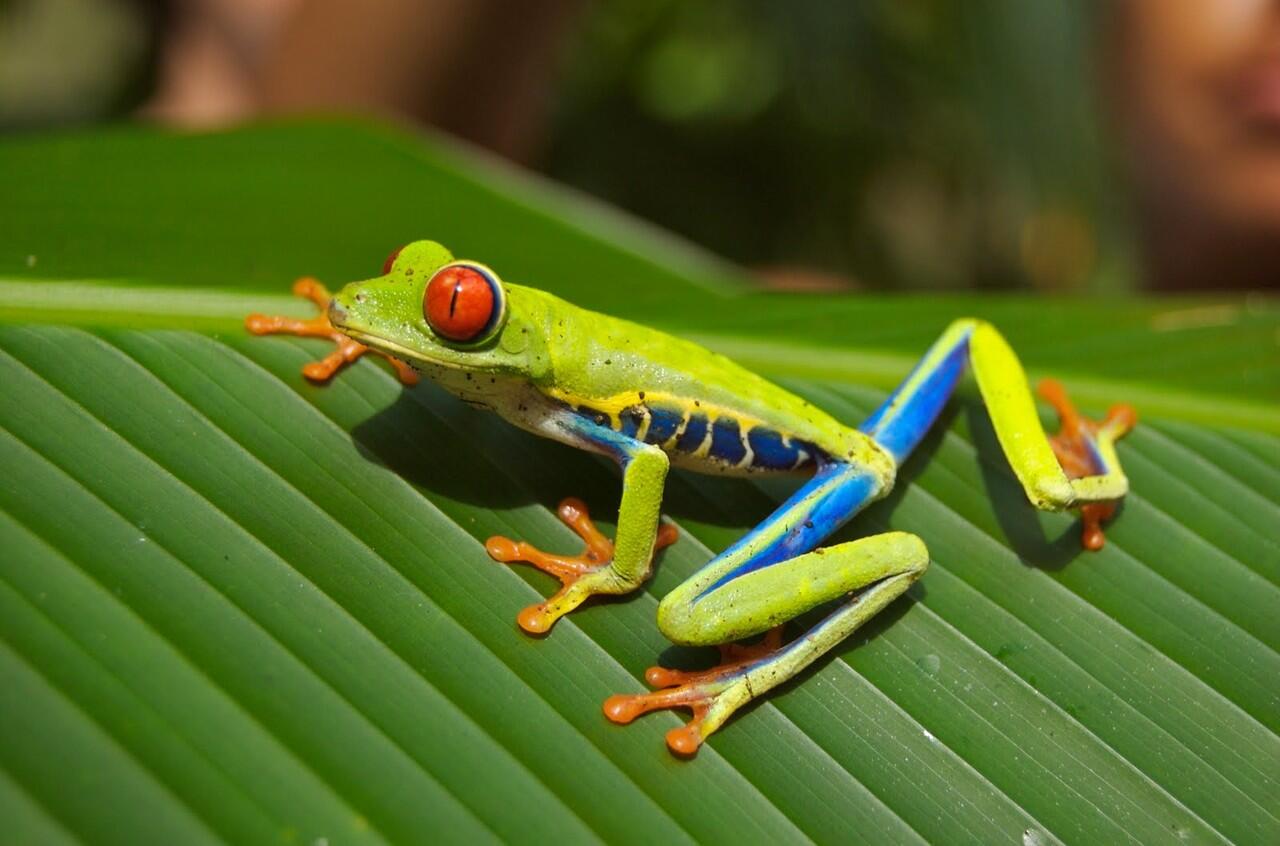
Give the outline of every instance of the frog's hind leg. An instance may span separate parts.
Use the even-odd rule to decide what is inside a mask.
[[[661,600],[658,613],[659,628],[673,642],[689,645],[720,645],[774,629],[759,648],[743,653],[740,647],[722,648],[723,664],[708,671],[687,674],[654,666],[645,676],[652,686],[668,688],[647,694],[614,696],[605,702],[605,714],[615,722],[625,723],[648,711],[685,706],[695,712],[691,723],[668,734],[668,745],[676,754],[692,755],[705,738],[745,703],[801,671],[896,597],[923,573],[929,559],[922,542],[913,535],[893,533],[809,551],[863,507],[886,492],[889,483],[872,468],[832,461],[827,464],[762,523]],[[780,624],[818,606],[855,591],[861,592],[811,631],[788,645],[780,647]]]
[[[1137,416],[1128,405],[1115,406],[1104,421],[1097,423],[1081,418],[1070,405],[1061,386],[1051,382],[1040,391],[1058,410],[1063,423],[1062,432],[1051,440],[1042,428],[1023,367],[1006,341],[992,325],[976,319],[956,320],[932,347],[909,377],[859,429],[885,447],[901,464],[927,432],[970,364],[1004,455],[1034,507],[1046,510],[1080,509],[1085,523],[1084,545],[1093,550],[1103,545],[1099,521],[1114,512],[1116,503],[1128,492],[1128,483],[1114,448],[1115,441],[1131,428]]]
[[[781,645],[781,628],[773,628],[756,649],[722,652],[723,664],[706,671],[684,672],[655,667],[646,672],[646,681],[662,689],[646,694],[613,696],[604,702],[605,715],[614,722],[626,723],[651,710],[682,707],[693,710],[692,721],[667,733],[666,740],[671,751],[683,756],[693,755],[704,740],[742,706],[796,675],[848,636],[905,591],[925,572],[929,559],[924,543],[916,536],[897,531],[820,549],[778,564],[750,572],[695,603],[687,612],[712,618],[729,610],[769,621],[781,621],[848,594],[855,594],[810,630],[786,645]]]
[[[354,361],[367,352],[372,351],[389,361],[395,369],[399,380],[410,387],[418,382],[418,374],[404,362],[360,343],[333,327],[328,318],[327,311],[331,296],[327,288],[314,278],[304,277],[295,281],[292,290],[295,295],[310,300],[319,307],[320,313],[312,319],[302,319],[253,313],[244,319],[247,330],[256,335],[279,334],[324,338],[333,341],[336,349],[319,361],[309,363],[303,367],[303,374],[309,379],[320,382],[327,381],[344,365]]]

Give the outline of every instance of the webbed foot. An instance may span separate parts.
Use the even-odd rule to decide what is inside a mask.
[[[1134,427],[1137,418],[1135,410],[1128,404],[1113,405],[1101,421],[1094,421],[1079,414],[1061,383],[1051,379],[1043,379],[1037,387],[1037,393],[1055,408],[1061,423],[1057,434],[1050,436],[1050,445],[1068,478],[1075,479],[1108,472],[1097,448],[1099,441],[1114,442]],[[1087,503],[1080,508],[1082,524],[1082,543],[1086,549],[1097,551],[1106,543],[1101,524],[1113,516],[1118,506],[1118,501]]]
[[[686,725],[670,730],[666,736],[667,745],[674,754],[687,757],[694,755],[707,736],[722,724],[731,714],[754,696],[750,677],[754,671],[769,664],[782,648],[782,625],[768,631],[760,642],[746,646],[736,644],[720,645],[721,663],[709,669],[700,671],[681,671],[655,666],[645,672],[646,682],[657,690],[643,694],[621,694],[610,697],[603,704],[605,715],[614,723],[625,724],[650,711],[682,707],[691,709],[693,717]]]
[[[407,386],[416,385],[419,375],[404,362],[358,342],[332,326],[327,314],[331,293],[315,278],[303,277],[294,282],[292,290],[295,295],[313,301],[321,310],[316,317],[306,320],[286,317],[252,314],[245,318],[246,329],[255,335],[274,334],[285,334],[329,339],[336,344],[336,349],[320,361],[311,362],[304,366],[302,372],[308,379],[319,382],[327,381],[344,365],[354,361],[367,352],[373,352],[389,361],[395,369],[399,380]]]
[[[591,595],[599,593],[617,594],[632,589],[633,585],[622,585],[610,565],[614,555],[614,543],[595,526],[583,501],[571,497],[562,501],[557,509],[557,516],[585,542],[585,550],[578,556],[545,553],[528,543],[499,536],[490,537],[485,544],[486,550],[493,559],[505,563],[528,563],[561,580],[562,588],[545,602],[529,606],[519,613],[516,621],[526,631],[533,634],[545,633],[562,616],[575,608]],[[678,531],[670,524],[660,522],[653,547],[655,552],[675,542]]]

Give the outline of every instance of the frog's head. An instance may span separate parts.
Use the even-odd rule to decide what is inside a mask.
[[[443,245],[425,240],[411,243],[389,255],[380,277],[347,285],[332,298],[329,307],[329,320],[337,328],[361,342],[407,362],[462,371],[534,377],[547,360],[539,331],[535,300],[527,296],[527,289],[505,285],[494,271],[479,262],[456,260]]]

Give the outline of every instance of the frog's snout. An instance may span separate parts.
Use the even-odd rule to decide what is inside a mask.
[[[336,328],[340,328],[345,325],[348,314],[347,310],[339,301],[336,296],[330,299],[327,310],[329,322]]]

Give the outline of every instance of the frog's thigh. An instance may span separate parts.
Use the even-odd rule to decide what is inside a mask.
[[[930,558],[921,538],[904,532],[892,532],[824,548],[743,575],[698,596],[673,591],[660,605],[658,620],[662,633],[674,642],[690,645],[720,644],[763,632],[840,596],[871,587],[860,599],[865,607],[874,594],[887,594],[882,601],[871,602],[858,617],[857,625],[903,591],[924,573]]]

